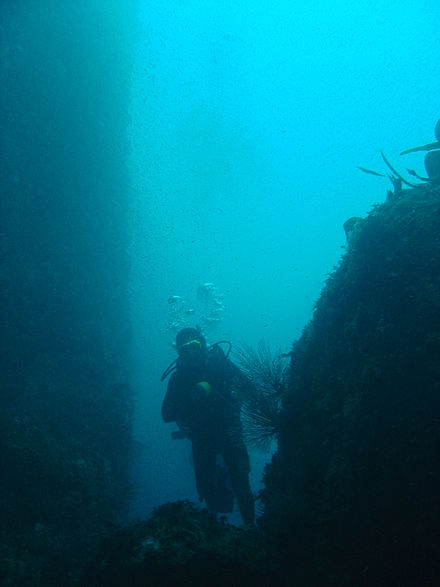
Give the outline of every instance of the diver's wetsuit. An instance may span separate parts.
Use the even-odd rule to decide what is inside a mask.
[[[239,391],[240,387],[249,383],[237,367],[227,358],[219,347],[214,346],[208,353],[205,361],[198,366],[188,365],[178,360],[177,369],[171,376],[162,408],[162,416],[165,422],[176,421],[180,428],[185,432],[192,443],[197,490],[201,499],[205,499],[209,509],[216,512],[216,485],[217,481],[216,456],[221,455],[228,470],[243,520],[247,524],[254,524],[254,501],[249,482],[249,456],[243,439],[240,418],[240,405],[233,397],[232,391]],[[210,385],[210,392],[206,394],[199,385],[200,381]]]

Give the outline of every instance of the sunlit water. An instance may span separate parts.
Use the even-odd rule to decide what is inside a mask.
[[[161,422],[160,407],[167,383],[160,383],[160,374],[176,356],[171,345],[176,332],[169,328],[171,296],[181,296],[189,313],[182,316],[191,325],[201,321],[205,309],[197,295],[198,286],[212,282],[223,296],[224,310],[218,323],[206,333],[211,342],[223,338],[254,345],[263,338],[275,349],[288,350],[312,315],[313,306],[328,274],[343,253],[345,238],[342,226],[348,217],[366,214],[372,204],[384,201],[389,181],[361,173],[357,165],[388,173],[379,153],[382,148],[402,171],[411,165],[423,173],[422,155],[398,157],[403,148],[431,141],[439,112],[438,87],[440,65],[437,32],[440,11],[436,2],[366,1],[358,4],[344,0],[303,3],[292,1],[202,2],[198,0],[141,3],[142,28],[134,67],[131,138],[133,260],[131,294],[134,333],[132,373],[137,396],[133,515],[144,516],[162,501],[188,498],[196,501],[189,442],[170,440],[171,427]],[[252,452],[252,484],[255,492],[260,488],[262,470],[271,455]]]

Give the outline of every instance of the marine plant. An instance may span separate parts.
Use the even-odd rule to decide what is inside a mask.
[[[242,418],[245,438],[250,445],[266,451],[270,446],[278,431],[281,400],[287,386],[288,366],[287,355],[280,353],[273,353],[268,344],[262,340],[256,348],[243,344],[235,352],[236,358],[241,369],[252,385],[247,385],[241,398],[243,403]]]
[[[436,122],[435,131],[436,141],[423,145],[404,150],[399,154],[404,155],[411,153],[423,151],[427,151],[424,162],[427,176],[422,176],[413,169],[407,168],[407,172],[412,176],[419,180],[419,183],[414,183],[406,179],[391,163],[382,150],[381,155],[385,163],[392,173],[387,175],[394,187],[394,195],[399,195],[403,184],[411,188],[420,188],[430,184],[438,184],[440,181],[440,119]],[[361,171],[378,176],[385,177],[385,175],[358,165],[358,167]]]

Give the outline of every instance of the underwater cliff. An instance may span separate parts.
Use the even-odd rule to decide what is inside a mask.
[[[266,471],[262,500],[266,509],[257,529],[232,527],[184,502],[157,507],[150,520],[111,532],[83,577],[82,585],[145,585],[150,579],[163,585],[204,584],[211,568],[210,585],[296,585],[304,587],[328,585],[435,585],[439,570],[440,550],[439,468],[440,348],[440,188],[428,185],[390,195],[385,203],[374,207],[365,219],[353,220],[346,252],[323,288],[313,318],[293,347],[289,383],[283,399],[278,432],[278,449]]]
[[[127,381],[127,362],[130,333],[126,291],[129,273],[127,225],[126,169],[131,24],[127,10],[110,1],[105,11],[83,2],[33,3],[20,1],[0,3],[0,114],[2,123],[0,172],[2,232],[0,278],[1,282],[0,501],[0,581],[2,585],[68,585],[70,571],[77,569],[105,522],[121,514],[126,506],[131,444],[131,393]]]
[[[435,585],[440,572],[440,506],[438,498],[440,487],[440,467],[438,458],[440,432],[440,187],[427,187],[403,191],[372,210],[366,218],[355,221],[346,253],[328,280],[316,305],[313,318],[293,347],[289,390],[284,399],[278,450],[266,474],[264,526],[283,554],[290,581],[298,585]]]
[[[14,0],[0,3],[0,216],[2,224],[0,258],[0,584],[6,587],[96,585],[294,585],[299,586],[436,585],[440,570],[440,468],[438,459],[440,434],[440,208],[438,132],[422,188],[403,190],[394,177],[395,192],[362,219],[350,219],[346,252],[322,289],[312,319],[291,351],[287,385],[275,397],[266,438],[261,438],[256,425],[254,440],[267,440],[275,429],[279,447],[265,473],[265,487],[259,499],[265,510],[256,528],[233,526],[186,501],[159,505],[149,519],[122,526],[129,502],[133,411],[130,295],[139,295],[140,307],[153,289],[188,273],[198,248],[189,246],[189,257],[172,256],[187,246],[182,236],[196,234],[201,249],[209,251],[211,226],[229,242],[217,259],[226,272],[232,263],[231,281],[247,305],[250,291],[238,281],[252,278],[263,285],[273,275],[264,296],[268,316],[277,302],[269,296],[287,266],[285,250],[292,258],[307,254],[311,239],[290,254],[290,225],[300,242],[298,207],[272,197],[295,192],[311,178],[305,161],[324,163],[322,176],[311,188],[319,210],[319,185],[331,186],[341,162],[322,155],[329,136],[361,143],[339,124],[353,102],[356,130],[362,103],[349,97],[362,95],[369,106],[382,77],[375,77],[367,93],[362,73],[374,71],[374,60],[363,69],[356,60],[349,66],[360,75],[359,89],[348,95],[329,52],[330,89],[340,116],[328,125],[328,102],[313,101],[321,93],[324,69],[304,67],[317,73],[306,93],[287,90],[276,118],[282,84],[267,79],[269,109],[256,109],[267,60],[247,79],[240,38],[224,33],[215,12],[207,23],[200,19],[200,47],[209,39],[186,83],[185,52],[194,57],[192,22],[166,3],[157,39],[134,59],[139,2],[111,0],[99,3]],[[145,245],[158,244],[136,262],[158,267],[156,283],[148,271],[137,294],[129,291],[133,231],[143,236],[156,225]],[[267,260],[283,250],[275,272],[264,273],[260,264],[246,274],[246,263],[259,253],[247,232],[258,235],[264,249],[267,223],[275,229]],[[136,67],[149,88],[140,96],[142,118],[130,120],[136,84],[129,74]],[[149,157],[131,152],[146,127],[153,135]],[[288,137],[312,102],[316,114],[295,141]],[[240,76],[252,99],[243,101],[225,86]],[[128,169],[138,174],[150,165],[138,202]],[[290,160],[294,148],[296,163],[281,182],[265,180]],[[288,125],[283,119],[297,95],[305,101]],[[409,79],[406,59],[402,77],[382,78],[395,89]],[[270,156],[277,160],[273,168],[254,174],[255,164]],[[284,229],[266,207],[278,206],[288,223]],[[288,28],[279,39],[281,62],[288,62],[284,40],[291,36]],[[181,209],[184,213],[172,247],[167,243]],[[151,346],[159,346],[154,320],[148,335]],[[231,216],[223,214],[234,199],[243,201]],[[249,54],[252,70],[265,46]],[[312,35],[309,42],[319,56],[323,46]],[[314,126],[325,136],[318,141],[306,131]],[[245,138],[256,116],[265,122]],[[181,105],[202,87],[201,100]],[[145,493],[154,472],[146,465]],[[194,136],[197,148],[180,156]],[[348,63],[342,59],[343,78],[350,78]],[[405,109],[399,93],[389,102]],[[161,83],[178,72],[176,85]],[[300,190],[298,200],[310,197],[312,191]],[[284,295],[293,308],[294,300],[287,287]],[[224,76],[234,58],[240,65]],[[144,213],[149,222],[132,227]],[[265,308],[256,324],[267,324]],[[169,461],[160,459],[169,480]],[[285,137],[279,145],[272,142],[277,133]],[[374,121],[382,106],[373,103]],[[227,62],[219,57],[228,43]],[[177,216],[166,216],[174,202]],[[242,23],[250,26],[246,7]],[[154,65],[154,46],[161,58]],[[253,220],[242,223],[249,209]],[[154,255],[163,246],[168,255]],[[166,268],[180,265],[175,275]],[[291,340],[297,330],[289,323]],[[162,196],[172,192],[162,208]]]

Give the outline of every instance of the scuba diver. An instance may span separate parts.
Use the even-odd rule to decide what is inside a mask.
[[[163,374],[162,381],[172,372],[162,407],[162,416],[165,423],[176,422],[181,432],[173,435],[175,437],[185,437],[191,440],[197,491],[201,501],[205,500],[209,510],[218,513],[232,512],[235,493],[243,522],[250,525],[254,524],[254,499],[249,482],[249,457],[243,438],[240,416],[240,403],[238,399],[241,389],[251,384],[237,366],[230,360],[217,343],[208,347],[205,339],[198,328],[185,328],[177,334],[176,343],[178,357]],[[222,457],[225,467],[218,463],[218,457]],[[232,490],[227,486],[228,475],[232,486]]]

